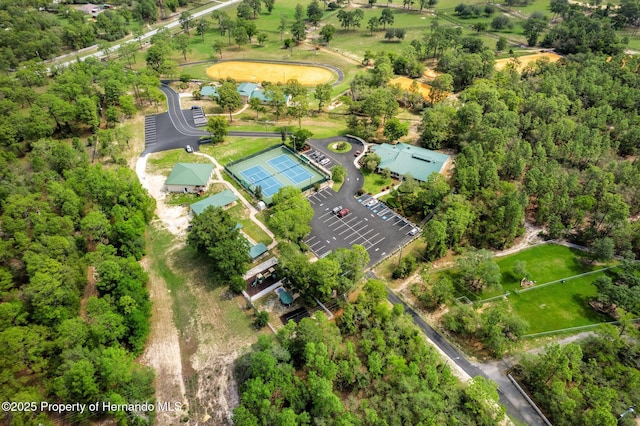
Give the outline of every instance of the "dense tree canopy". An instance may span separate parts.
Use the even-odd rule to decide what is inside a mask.
[[[339,328],[320,313],[297,324],[291,321],[273,338],[261,337],[249,353],[239,359],[236,366],[236,376],[239,382],[240,406],[234,410],[234,424],[239,425],[272,424],[362,424],[417,424],[429,422],[444,424],[453,419],[465,424],[498,424],[504,417],[504,407],[499,404],[495,384],[480,378],[462,387],[446,365],[442,363],[434,349],[426,344],[418,331],[396,306],[392,310],[387,303],[384,284],[378,281],[369,281],[356,303],[347,305],[339,323]]]

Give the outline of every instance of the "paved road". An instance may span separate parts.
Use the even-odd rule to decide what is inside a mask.
[[[498,393],[500,398],[500,402],[506,406],[508,414],[520,421],[532,426],[544,426],[543,421],[525,400],[513,385],[507,378],[504,369],[507,365],[500,361],[482,365],[482,369],[470,362],[464,355],[455,348],[443,337],[427,323],[416,312],[394,293],[388,289],[387,299],[392,303],[403,305],[404,311],[412,317],[415,323],[431,341],[439,347],[451,361],[455,363],[471,377],[480,375],[496,382],[499,386]]]
[[[114,51],[120,48],[123,44],[132,43],[136,43],[142,40],[148,39],[154,35],[160,30],[164,28],[170,29],[179,26],[181,22],[177,19],[159,28],[155,29],[144,34],[138,38],[134,38],[119,44],[114,45],[110,47],[110,51]],[[211,1],[219,4],[217,4],[206,9],[192,14],[192,18],[195,19],[219,9],[229,6],[235,3],[238,3],[242,0],[229,0],[223,3],[219,3],[216,1]],[[102,51],[97,51],[97,52],[83,56],[84,57],[74,59],[60,64],[60,65],[65,66],[75,63],[78,59],[82,60],[91,57],[101,57],[107,55]],[[68,55],[64,55],[51,60],[52,62],[63,58]]]

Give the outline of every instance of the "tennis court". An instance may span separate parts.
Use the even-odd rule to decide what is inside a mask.
[[[280,155],[280,156],[268,161],[271,166],[278,170],[295,185],[303,182],[312,177],[312,174],[308,172],[300,165],[285,155]]]
[[[288,186],[299,188],[304,191],[310,188],[315,184],[326,181],[328,177],[300,158],[292,151],[282,145],[265,150],[226,165],[226,170],[231,174],[247,189],[255,195],[256,188],[260,187],[264,203],[270,204],[273,196],[278,192],[281,187]]]

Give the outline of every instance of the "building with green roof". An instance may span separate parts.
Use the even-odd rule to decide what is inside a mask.
[[[451,158],[447,155],[416,146],[403,143],[399,143],[395,145],[386,144],[375,145],[370,148],[371,151],[380,156],[381,160],[376,170],[379,174],[383,169],[389,169],[393,178],[401,178],[409,176],[419,181],[426,181],[429,175],[435,172],[440,173]]]
[[[239,84],[237,87],[237,91],[241,98],[242,98],[243,102],[247,103],[250,98],[252,93],[259,87],[259,85],[255,83],[246,82]]]
[[[210,98],[211,99],[218,99],[219,97],[218,91],[216,86],[205,86],[200,89],[200,92],[201,96]]]
[[[250,249],[249,254],[252,260],[252,261],[257,259],[257,258],[261,256],[268,251],[268,247],[263,243],[261,242],[252,246]]]
[[[225,208],[231,204],[238,200],[238,198],[232,191],[227,189],[221,192],[208,197],[195,203],[191,204],[190,208],[195,215],[201,214],[206,208],[211,207]]]
[[[166,180],[165,184],[169,192],[189,192],[193,193],[205,190],[213,171],[213,164],[183,163],[177,163]]]

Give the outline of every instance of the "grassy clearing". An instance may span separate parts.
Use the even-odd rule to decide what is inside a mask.
[[[366,193],[373,194],[377,194],[381,192],[386,188],[394,184],[393,178],[386,178],[380,174],[369,172],[363,169],[360,169],[364,177],[364,184],[363,189]]]
[[[201,151],[212,156],[222,165],[224,165],[231,161],[234,161],[260,151],[269,147],[281,144],[281,139],[269,138],[227,137],[225,141],[216,145],[205,144],[200,146]],[[236,128],[234,126],[234,130],[241,130]]]
[[[243,225],[242,231],[248,235],[253,240],[257,243],[262,242],[266,245],[272,244],[272,238],[267,234],[254,222],[249,217],[249,213],[247,210],[242,204],[239,203],[227,210],[236,221]]]
[[[176,149],[152,154],[149,156],[147,168],[150,173],[168,175],[176,163],[210,163],[210,160],[206,158],[188,153],[182,149]]]
[[[512,294],[508,299],[515,312],[530,323],[529,334],[586,325],[595,324],[609,320],[609,318],[593,310],[587,303],[597,295],[597,289],[592,283],[606,272],[602,272],[570,280],[563,283],[554,284],[540,289],[518,294]]]
[[[213,184],[208,186],[207,190],[205,192],[202,196],[192,193],[168,193],[166,198],[165,203],[169,205],[184,205],[188,206],[201,200],[207,197],[218,193],[228,188],[222,184]]]
[[[148,245],[153,267],[166,282],[173,299],[174,321],[182,337],[191,339],[193,322],[197,315],[199,309],[214,309],[224,320],[224,324],[206,324],[202,325],[204,332],[207,327],[216,327],[211,332],[219,341],[244,339],[255,340],[255,333],[252,327],[252,318],[239,308],[237,299],[227,297],[228,291],[224,283],[217,281],[215,277],[211,272],[209,259],[189,246],[177,242],[173,236],[166,231],[151,226],[148,233]],[[204,301],[198,294],[203,291],[206,296]],[[193,283],[194,289],[186,283]],[[167,261],[169,254],[172,262]]]
[[[425,251],[426,243],[424,239],[418,238],[396,253],[383,261],[375,268],[376,275],[387,282],[392,289],[396,289],[405,280],[396,280],[392,279],[393,270],[397,267],[400,260],[400,256],[404,257],[408,255],[413,255],[416,259],[421,259]]]

